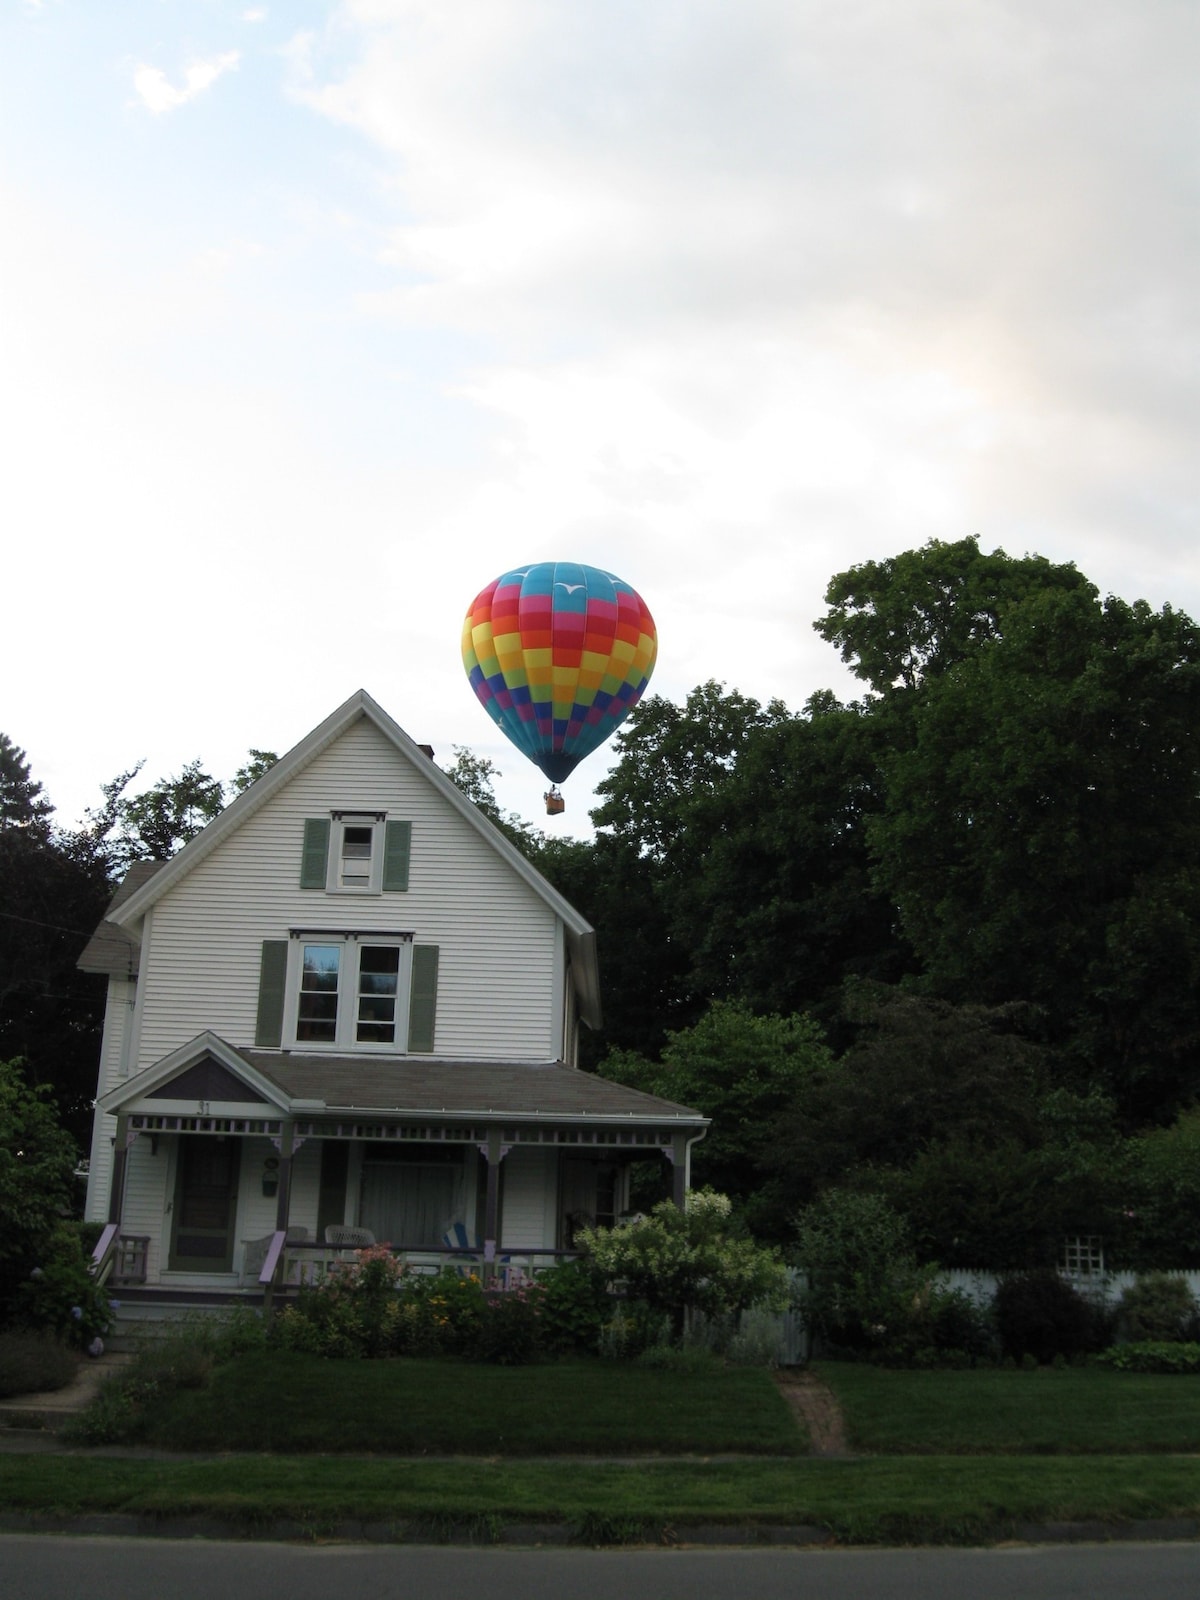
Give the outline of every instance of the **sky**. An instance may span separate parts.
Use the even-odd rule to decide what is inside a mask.
[[[229,778],[252,746],[283,752],[361,686],[446,765],[461,744],[496,763],[500,804],[552,832],[583,834],[612,746],[588,758],[565,786],[566,815],[544,817],[544,778],[505,742],[473,697],[460,662],[460,624],[476,592],[507,569],[535,560],[580,560],[617,572],[645,597],[659,630],[653,691],[678,702],[707,679],[798,710],[816,689],[861,690],[813,628],[832,574],[939,538],[1075,562],[1103,591],[1200,614],[1200,136],[1200,7],[1192,0],[277,0],[0,0],[0,721],[70,825],[114,774],[143,759],[149,782],[196,758]]]

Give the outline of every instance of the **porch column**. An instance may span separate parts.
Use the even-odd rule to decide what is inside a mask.
[[[121,1221],[129,1149],[138,1135],[130,1131],[128,1115],[119,1114],[114,1142],[114,1155],[110,1189],[110,1197],[108,1221],[119,1225]]]
[[[287,1232],[290,1204],[290,1194],[291,1172],[294,1149],[294,1122],[284,1121],[281,1125],[280,1136],[278,1144],[280,1158],[275,1231]]]
[[[690,1142],[686,1134],[677,1133],[672,1136],[672,1145],[670,1150],[664,1150],[664,1154],[673,1166],[672,1200],[677,1209],[684,1210],[686,1203],[686,1197],[690,1187]]]
[[[485,1215],[483,1276],[486,1283],[494,1277],[498,1240],[500,1166],[510,1148],[502,1143],[501,1129],[489,1129],[486,1144],[479,1146],[487,1161],[487,1182]]]

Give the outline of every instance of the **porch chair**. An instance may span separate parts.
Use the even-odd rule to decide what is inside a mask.
[[[374,1245],[376,1241],[373,1232],[366,1228],[342,1224],[328,1224],[325,1229],[325,1243],[335,1247],[345,1256],[349,1256],[352,1252]]]
[[[451,1224],[443,1235],[443,1246],[456,1252],[451,1265],[465,1278],[480,1261],[477,1242],[471,1239],[464,1223],[460,1220]],[[474,1252],[468,1255],[459,1253],[467,1250]]]

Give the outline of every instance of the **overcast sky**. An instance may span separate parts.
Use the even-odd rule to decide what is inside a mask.
[[[0,516],[3,667],[0,727],[25,748],[65,822],[75,820],[113,773],[144,757],[152,780],[199,756],[217,776],[232,775],[250,745],[285,750],[361,685],[446,764],[462,743],[501,766],[500,801],[552,829],[580,832],[611,753],[592,755],[566,785],[567,815],[547,824],[541,776],[502,740],[470,691],[458,655],[461,620],[476,591],[511,565],[544,558],[591,561],[632,582],[657,618],[661,651],[652,690],[677,700],[707,678],[798,708],[816,688],[858,692],[811,626],[832,573],[940,537],[1074,561],[1104,590],[1198,613],[1200,8],[1195,0],[285,0],[0,0]]]

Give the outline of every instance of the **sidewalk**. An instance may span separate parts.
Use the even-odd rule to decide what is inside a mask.
[[[90,1403],[103,1380],[131,1359],[127,1354],[107,1353],[98,1359],[82,1360],[73,1382],[60,1389],[0,1399],[0,1450],[36,1448],[28,1442],[31,1434],[56,1432]],[[17,1442],[10,1442],[11,1435]]]

